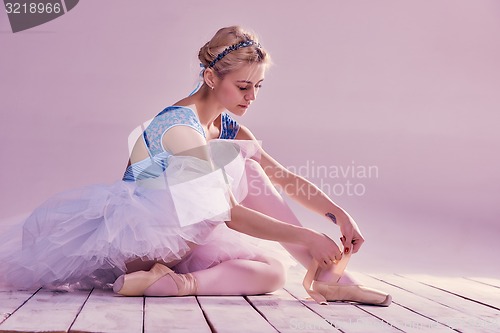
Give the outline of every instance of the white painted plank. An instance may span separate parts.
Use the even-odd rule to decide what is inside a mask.
[[[32,297],[36,290],[34,291],[0,291],[0,324],[19,308],[31,297]]]
[[[217,333],[232,333],[236,332],[257,333],[277,332],[242,296],[198,296],[198,300],[210,324]]]
[[[295,332],[299,331],[303,333],[340,332],[324,319],[305,306],[285,290],[281,289],[271,294],[247,297],[251,304],[262,313],[263,316],[281,333]]]
[[[112,333],[141,333],[143,326],[143,297],[129,297],[119,296],[110,291],[94,289],[79,315],[71,328],[71,332],[89,332]]]
[[[390,293],[393,297],[394,302],[423,316],[431,319],[435,321],[432,327],[436,327],[433,331],[440,329],[446,332],[446,328],[442,327],[439,323],[446,326],[451,329],[459,330],[461,332],[468,333],[491,332],[487,326],[489,326],[487,322],[471,315],[457,310],[433,301],[411,292],[396,287],[371,277],[355,274],[354,277],[362,283],[380,290],[383,290]],[[442,297],[450,297],[448,293],[442,292]]]
[[[67,292],[50,291],[41,289],[18,310],[11,316],[4,321],[0,326],[0,331],[18,331],[35,332],[60,331],[64,332],[68,330],[75,317],[76,317],[89,294],[89,291]]]
[[[204,316],[195,297],[146,297],[145,302],[144,333],[148,333],[169,332],[173,333],[182,332],[189,333],[193,332],[200,333],[207,333],[211,332],[210,328],[204,317]]]
[[[468,283],[465,279],[458,277],[438,277],[426,275],[405,275],[404,276],[409,278],[455,294],[492,306],[500,310],[500,289],[495,287],[479,284],[480,283],[474,284]]]
[[[366,305],[348,305],[344,303],[339,303],[329,302],[330,307],[335,306],[335,314],[339,317],[331,319],[334,324],[345,332],[377,332],[398,331],[402,330],[406,332],[421,332],[424,330],[435,332],[452,332],[451,328],[445,326],[418,314],[395,303],[388,307],[382,307]],[[338,311],[336,310],[350,307],[356,308],[357,310],[366,312],[365,317],[357,317],[356,314]],[[317,307],[313,309],[323,316],[329,316],[321,308],[325,308],[310,301],[312,307]],[[367,287],[376,287],[367,282]],[[335,324],[335,320],[339,321],[339,324]]]
[[[440,290],[401,276],[393,274],[376,274],[375,278],[379,279],[385,282],[393,284],[399,287],[412,292],[426,298],[462,312],[467,313],[479,319],[479,320],[470,323],[470,325],[480,326],[486,322],[492,325],[500,325],[500,311],[452,294],[446,293]]]
[[[330,302],[327,306],[318,304],[312,300],[305,300],[309,297],[302,285],[302,280],[305,270],[301,271],[294,271],[290,270],[285,289],[287,290],[302,303],[334,326],[346,333],[358,333],[401,332],[400,330],[392,326],[390,321],[385,320],[381,317],[377,317],[362,309],[349,303],[337,302]],[[382,308],[383,311],[392,311],[387,308]]]

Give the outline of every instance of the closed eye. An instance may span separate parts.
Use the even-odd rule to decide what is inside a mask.
[[[249,89],[248,85],[247,87],[238,87],[240,90],[245,91],[243,90],[247,90]],[[260,84],[258,85],[256,85],[255,88],[260,88],[263,86]]]

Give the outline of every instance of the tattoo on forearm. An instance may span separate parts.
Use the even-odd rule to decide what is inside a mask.
[[[335,215],[329,212],[328,212],[324,215],[326,216],[332,220],[334,224],[338,224],[337,223]]]

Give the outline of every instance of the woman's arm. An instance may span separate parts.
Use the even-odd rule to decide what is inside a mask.
[[[293,225],[283,222],[261,213],[238,204],[230,192],[231,200],[231,220],[226,222],[227,226],[234,230],[244,233],[251,236],[263,239],[295,244],[299,244],[307,247],[314,258],[324,267],[328,266],[333,259],[340,260],[342,255],[337,245],[331,239],[324,235],[308,228]],[[209,154],[206,148],[206,141],[200,134],[190,127],[184,126],[176,126],[166,132],[163,139],[163,144],[166,150],[178,156],[192,156],[206,160],[210,160]]]
[[[306,179],[289,171],[261,148],[261,156],[260,163],[271,182],[281,188],[286,194],[305,207],[312,211],[317,213],[335,223],[339,226],[343,235],[342,241],[345,247],[349,248],[353,243],[353,253],[357,252],[364,241],[364,239],[354,219],[344,210],[334,202],[322,191],[315,185]],[[252,132],[244,126],[241,126],[236,139],[245,140],[253,140],[257,141]]]
[[[311,229],[286,223],[278,220],[254,210],[240,205],[234,205],[231,211],[231,220],[226,223],[229,228],[257,238],[302,245],[309,249],[311,256],[317,260],[321,267],[326,268],[334,259],[340,260],[342,255],[338,247],[330,238]]]

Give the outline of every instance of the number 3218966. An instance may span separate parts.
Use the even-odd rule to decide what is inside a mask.
[[[61,7],[60,3],[38,3],[32,2],[34,3],[22,3],[24,4],[16,3],[5,3],[5,6],[7,14],[47,14],[56,13],[56,14],[61,12]]]

